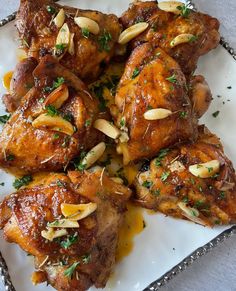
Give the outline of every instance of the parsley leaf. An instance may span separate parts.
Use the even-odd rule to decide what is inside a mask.
[[[13,161],[15,158],[16,157],[12,154],[8,154],[7,156],[6,154],[6,161]]]
[[[185,3],[184,5],[178,6],[177,7],[178,10],[180,10],[180,13],[182,17],[187,18],[191,12],[191,8],[190,10],[188,3],[187,6]]]
[[[32,180],[33,182],[33,179],[31,175],[26,175],[21,178],[17,179],[13,182],[13,184],[14,188],[19,189],[23,186],[24,186],[28,185]]]
[[[170,174],[170,172],[163,172],[161,176],[161,181],[164,181],[162,182],[166,181]]]
[[[52,87],[47,86],[42,90],[45,92],[49,93],[53,91],[53,90],[57,88],[65,82],[65,79],[62,77],[57,77],[56,81],[53,81],[53,83]]]
[[[83,264],[88,264],[90,262],[91,258],[91,254],[86,255],[82,256],[82,260]]]
[[[100,51],[104,51],[103,50],[107,52],[111,50],[110,49],[109,43],[112,39],[112,37],[110,33],[104,30],[103,34],[98,38],[99,46]]]
[[[161,162],[165,156],[166,156],[169,151],[169,149],[168,148],[160,150],[158,155],[155,160],[155,165],[158,167],[162,165]]]
[[[49,5],[46,6],[47,11],[51,14],[55,14],[56,10],[55,8]]]
[[[0,117],[0,123],[4,124],[7,123],[8,119],[9,121],[10,115],[3,115],[1,116]]]
[[[172,83],[177,83],[176,75],[174,73],[173,75],[165,79],[168,81]]]
[[[74,263],[68,268],[64,271],[64,274],[65,276],[70,278],[70,279],[72,278],[74,271],[75,273],[76,268],[80,263],[81,262],[76,262]]]
[[[64,249],[68,249],[70,246],[78,241],[78,233],[76,232],[75,234],[71,235],[65,240],[60,242],[60,244]]]
[[[134,79],[139,75],[140,71],[137,67],[136,67],[133,72],[132,77],[132,79]]]
[[[58,115],[59,113],[57,109],[52,105],[47,105],[45,108],[47,112],[46,114],[53,117],[54,116]]]
[[[215,118],[219,115],[220,111],[219,110],[215,112],[211,115],[214,117]]]
[[[153,182],[151,181],[147,181],[147,180],[143,182],[142,186],[147,188],[150,189],[153,184]]]
[[[184,118],[183,119],[187,118],[188,114],[189,113],[185,111],[181,111],[179,114],[180,118]]]
[[[83,37],[88,38],[89,38],[90,34],[90,31],[86,28],[82,28],[82,33]]]

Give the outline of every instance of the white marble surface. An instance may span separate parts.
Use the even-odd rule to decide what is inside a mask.
[[[218,291],[236,291],[236,248],[235,246],[236,236],[233,236],[208,254],[197,261],[185,271],[179,275],[164,287],[160,289],[163,291]],[[221,32],[232,45],[236,50],[236,15],[235,11],[236,7],[236,0],[227,0],[223,1],[217,0],[195,0],[197,7],[204,11],[209,12],[221,19],[222,23]],[[10,14],[17,9],[19,2],[18,0],[0,0],[0,19],[1,19]],[[0,281],[0,291],[4,291],[4,287]]]

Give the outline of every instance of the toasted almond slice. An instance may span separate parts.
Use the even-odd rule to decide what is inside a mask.
[[[48,95],[44,102],[45,107],[46,106],[49,105],[53,105],[56,109],[60,108],[64,102],[68,99],[69,95],[68,87],[64,84],[61,85]]]
[[[118,42],[120,44],[124,45],[147,29],[147,28],[149,24],[146,22],[140,22],[138,23],[133,25],[122,32],[119,37]]]
[[[186,203],[182,202],[180,202],[177,204],[178,206],[182,211],[184,216],[190,220],[198,224],[205,225],[207,225],[203,220],[198,217],[199,215],[199,211],[197,209],[193,208],[187,206]]]
[[[51,223],[48,223],[48,227],[53,228],[79,228],[79,223],[77,221],[68,219],[59,219],[61,220],[57,220]]]
[[[104,119],[97,119],[94,123],[94,128],[95,128],[102,132],[106,135],[110,137],[111,138],[115,139],[119,137],[120,136],[120,132],[118,128],[117,128],[112,124],[108,121]]]
[[[86,155],[82,161],[81,164],[85,166],[85,169],[87,169],[93,165],[103,154],[106,148],[106,146],[104,142],[101,142],[91,149]]]
[[[126,133],[128,132],[121,132],[121,134],[119,138],[119,139],[121,143],[125,143],[128,142],[129,138],[128,134]]]
[[[191,40],[196,37],[192,34],[181,34],[177,36],[170,42],[171,47],[174,47],[178,45],[183,43],[187,43],[191,41]]]
[[[74,35],[76,34],[72,33],[70,35],[70,39],[69,43],[68,52],[72,55],[76,54],[75,53],[74,39]]]
[[[65,13],[63,8],[61,9],[60,10],[56,16],[53,20],[53,21],[58,28],[62,27],[63,23],[64,25],[65,17]]]
[[[62,27],[60,29],[58,33],[56,41],[56,45],[65,45],[67,47],[69,46],[70,38],[70,33],[69,28],[67,24],[68,23],[64,23]]]
[[[91,203],[83,204],[72,204],[62,203],[61,206],[61,210],[63,215],[71,220],[76,220],[74,221],[80,220],[88,216],[92,213],[97,209],[97,204],[95,203],[89,202]]]
[[[205,163],[197,164],[189,166],[189,172],[195,176],[197,177],[204,178],[209,178],[213,176],[217,173],[219,172],[220,168],[220,162],[217,160],[212,160],[210,161]]]
[[[144,118],[147,120],[157,120],[166,118],[172,114],[172,112],[170,110],[162,108],[157,108],[155,109],[151,109],[145,112],[144,114]]]
[[[119,184],[123,184],[124,183],[123,179],[122,179],[118,177],[111,177],[110,179],[114,181],[115,183]]]
[[[68,233],[66,229],[55,230],[51,227],[49,227],[48,230],[44,230],[41,232],[41,236],[50,241],[53,241],[53,239],[63,236],[67,235],[67,233]]]
[[[89,30],[89,32],[90,32],[95,35],[99,34],[100,30],[99,26],[97,22],[89,18],[85,17],[75,17],[74,20],[77,25],[81,28],[85,28]]]
[[[176,14],[180,14],[181,13],[180,9],[177,8],[185,5],[184,4],[183,2],[175,1],[166,1],[158,3],[158,8],[164,11],[169,12]]]
[[[36,128],[40,128],[44,127],[49,129],[52,130],[62,132],[68,135],[73,135],[74,131],[74,129],[71,123],[59,116],[53,116],[53,117],[46,114],[41,114],[32,122],[32,126]]]

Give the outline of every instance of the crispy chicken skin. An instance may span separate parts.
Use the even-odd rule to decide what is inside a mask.
[[[34,81],[33,72],[37,65],[38,64],[36,59],[32,58],[25,58],[17,64],[12,77],[10,85],[10,93],[3,96],[3,102],[8,112],[12,112],[16,110],[16,109],[20,104],[21,100],[26,94],[34,85]]]
[[[34,275],[35,283],[39,279],[45,280],[58,290],[76,290],[81,291],[86,290],[92,285],[101,288],[105,286],[114,265],[118,234],[118,230],[126,207],[126,203],[130,196],[131,192],[128,188],[113,181],[103,172],[100,167],[89,172],[69,172],[68,175],[62,174],[51,173],[35,182],[33,184],[10,195],[1,203],[0,210],[0,225],[4,230],[4,236],[7,241],[17,243],[21,248],[35,257],[35,266],[38,271]],[[41,236],[41,232],[47,229],[49,223],[59,220],[63,217],[61,210],[61,203],[74,204],[85,204],[90,202],[97,203],[97,209],[92,213],[86,217],[78,221],[80,228],[64,228],[67,232],[67,234],[50,241]],[[78,262],[77,267],[72,271],[71,276],[66,276],[66,272],[71,265]],[[76,237],[72,244],[65,248],[62,244],[72,237]]]
[[[163,149],[150,164],[150,168],[144,167],[144,172],[140,172],[136,179],[135,185],[136,191],[136,202],[146,208],[162,212],[167,215],[185,219],[186,217],[191,220],[204,225],[210,225],[235,223],[236,219],[236,181],[235,172],[231,162],[225,155],[222,146],[218,137],[208,131],[204,126],[199,126],[199,137],[196,143],[190,144],[186,144],[170,149]],[[199,164],[211,161],[217,159],[220,163],[220,171],[208,178],[200,178],[189,172],[189,165]],[[186,213],[180,206],[184,204],[184,209],[187,207]],[[209,173],[214,170],[209,166]]]
[[[191,74],[196,68],[198,58],[213,49],[218,45],[220,38],[219,31],[219,22],[217,19],[205,14],[191,11],[187,17],[177,16],[175,14],[163,11],[158,8],[156,1],[145,2],[137,1],[131,5],[129,9],[123,14],[120,20],[125,29],[138,22],[144,21],[149,23],[149,28],[146,30],[132,41],[131,46],[133,48],[144,42],[151,42],[152,44],[161,48],[178,62],[184,73],[187,75]],[[194,35],[197,39],[193,39],[187,43],[178,45],[174,47],[170,46],[171,41],[177,36],[185,33]]]
[[[153,157],[160,149],[181,142],[195,139],[197,134],[196,119],[189,99],[187,95],[186,83],[185,78],[178,64],[160,48],[154,49],[148,42],[136,48],[133,52],[126,65],[125,71],[118,86],[117,93],[115,97],[115,101],[118,111],[114,116],[117,126],[128,132],[129,139],[127,143],[120,143],[117,148],[123,155],[125,165],[130,161]],[[144,113],[149,109],[161,108],[170,110],[172,114],[164,119],[154,120],[145,120]],[[134,72],[138,72],[138,76],[134,77]]]
[[[53,54],[59,29],[52,20],[54,18],[61,8],[63,8],[66,14],[65,21],[69,27],[70,33],[74,33],[74,47],[75,51],[73,56],[68,52],[59,56],[60,60],[60,63],[69,69],[81,78],[87,81],[92,79],[96,79],[105,63],[108,63],[114,52],[114,46],[119,36],[121,28],[118,19],[115,15],[107,15],[97,11],[86,10],[82,10],[75,8],[65,6],[61,6],[49,0],[22,0],[17,15],[16,25],[21,39],[22,39],[29,56],[39,59],[46,54]],[[81,29],[74,21],[74,16],[79,17],[87,17],[97,22],[100,29],[99,35],[94,35],[90,33],[89,37],[84,37]],[[51,11],[55,11],[55,13],[48,12],[49,8]]]
[[[96,100],[91,97],[82,81],[72,73],[59,64],[52,56],[49,55],[44,57],[34,71],[35,86],[29,90],[27,94],[23,97],[22,103],[14,113],[4,127],[0,137],[0,167],[10,170],[16,170],[19,172],[36,172],[42,170],[48,171],[61,169],[68,164],[69,161],[83,149],[88,149],[95,145],[99,139],[100,133],[91,128],[91,125],[98,112]],[[50,93],[46,89],[51,88],[58,78],[65,80],[64,86],[67,86],[69,91],[69,97],[56,112],[50,112],[45,110],[45,101]],[[62,132],[56,128],[55,130],[47,128],[47,124],[42,124],[42,127],[35,127],[31,124],[36,118],[45,113],[55,118],[61,116],[61,119],[71,123],[70,127],[74,126],[74,131],[71,136]],[[90,123],[86,123],[89,119]]]

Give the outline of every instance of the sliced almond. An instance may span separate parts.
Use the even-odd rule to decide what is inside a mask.
[[[97,22],[89,18],[85,17],[77,17],[75,18],[74,19],[75,23],[81,28],[84,28],[90,30],[88,31],[95,35],[99,34],[100,30],[99,26]]]
[[[207,225],[203,220],[198,217],[199,215],[199,211],[197,209],[193,208],[187,206],[186,203],[182,202],[180,202],[177,204],[178,206],[182,211],[184,216],[190,220],[198,224],[205,225]]]
[[[125,143],[129,141],[129,137],[127,133],[128,132],[121,132],[119,139],[121,143]]]
[[[171,111],[167,109],[161,108],[157,108],[155,109],[151,109],[145,112],[144,114],[144,118],[147,120],[157,120],[166,118],[172,114],[172,111]]]
[[[97,119],[94,123],[94,128],[95,128],[102,132],[106,135],[110,137],[111,138],[115,139],[119,137],[120,136],[120,132],[118,128],[117,128],[112,124],[108,121],[104,119]]]
[[[149,24],[146,22],[140,22],[138,23],[133,25],[122,32],[119,37],[118,42],[120,44],[124,45],[147,29],[147,28]]]
[[[46,114],[41,114],[32,122],[32,126],[36,128],[40,128],[44,127],[49,129],[51,130],[58,131],[64,133],[68,135],[73,135],[74,131],[74,129],[71,123],[59,116],[53,116],[53,117]]]
[[[176,14],[180,14],[181,13],[180,9],[177,8],[186,5],[182,2],[176,1],[165,1],[163,2],[158,3],[158,8],[164,11],[169,12]]]
[[[64,84],[61,85],[48,95],[44,102],[45,107],[46,106],[49,105],[53,105],[56,109],[60,108],[67,99],[68,99],[69,95],[68,87]]]
[[[67,235],[68,233],[66,229],[54,230],[53,228],[49,227],[48,230],[44,230],[41,232],[41,236],[50,241],[53,241],[53,239],[63,236]]]
[[[68,52],[72,55],[76,54],[75,53],[74,39],[74,35],[76,34],[72,33],[70,35],[70,39],[69,43]]]
[[[189,166],[189,172],[193,175],[197,177],[204,178],[209,178],[213,176],[217,173],[219,172],[220,168],[220,162],[217,160],[213,160],[205,163],[197,164]]]
[[[174,47],[180,44],[187,43],[191,41],[195,36],[191,34],[181,34],[177,36],[170,42],[171,47]]]
[[[61,220],[57,220],[51,223],[48,223],[48,227],[53,228],[79,228],[79,223],[77,221],[68,219],[59,219]]]
[[[60,10],[56,16],[53,20],[53,21],[58,28],[62,27],[63,23],[64,25],[65,17],[65,13],[63,8],[61,9]]]
[[[106,148],[106,146],[104,142],[101,142],[89,151],[84,158],[81,163],[81,164],[85,166],[85,169],[87,169],[93,165],[103,154]]]
[[[80,220],[88,216],[92,213],[97,209],[97,205],[98,204],[90,202],[92,203],[82,204],[72,204],[62,203],[61,206],[61,210],[63,215],[71,220],[76,220],[74,221]]]
[[[69,46],[70,38],[70,33],[69,28],[67,24],[68,23],[64,23],[64,24],[60,29],[57,36],[56,41],[56,45],[63,45],[67,47]]]

